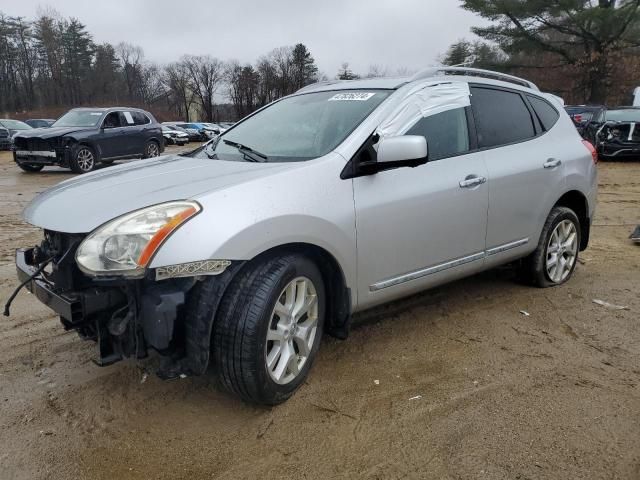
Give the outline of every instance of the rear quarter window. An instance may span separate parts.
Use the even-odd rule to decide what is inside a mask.
[[[471,87],[471,103],[477,130],[478,143],[481,148],[495,147],[527,140],[533,138],[536,134],[531,114],[520,94],[515,92],[493,88]]]
[[[559,112],[547,101],[537,96],[527,95],[528,99],[538,118],[544,130],[547,131],[553,127],[559,118]]]

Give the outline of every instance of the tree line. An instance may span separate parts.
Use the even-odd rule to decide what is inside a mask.
[[[64,18],[53,9],[39,11],[34,20],[0,14],[0,114],[39,111],[56,115],[73,106],[124,104],[148,108],[161,118],[212,121],[237,119],[266,104],[313,82],[328,78],[320,72],[310,51],[303,43],[277,48],[259,58],[252,64],[221,60],[209,55],[187,55],[167,65],[159,65],[146,60],[142,48],[128,43],[96,43],[87,28],[76,17]],[[630,84],[637,80],[621,78],[617,66],[636,62],[640,70],[640,0],[561,0],[539,1],[503,0],[461,0],[461,7],[489,20],[489,25],[471,29],[481,39],[456,41],[439,60],[446,65],[464,65],[503,71],[540,79],[541,85],[552,91],[561,91],[569,74],[575,77],[574,98],[581,102],[602,103],[607,101],[610,89],[624,81]],[[349,79],[411,74],[405,67],[396,71],[382,65],[371,65],[366,73],[356,73],[344,62],[334,78]],[[549,75],[553,68],[561,75]]]
[[[58,113],[67,108],[82,105],[103,105],[124,104],[144,107],[160,113],[161,117],[173,117],[187,120],[218,121],[239,118],[272,101],[318,80],[319,76],[315,60],[304,44],[277,48],[257,60],[255,65],[241,64],[237,61],[224,61],[209,55],[187,55],[167,65],[160,65],[146,60],[142,48],[125,42],[114,45],[107,43],[96,43],[87,28],[77,18],[65,18],[55,11],[50,9],[39,13],[34,20],[8,16],[0,12],[0,111],[9,114],[34,111]],[[232,106],[222,105],[227,97]]]

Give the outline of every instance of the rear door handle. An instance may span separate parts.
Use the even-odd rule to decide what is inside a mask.
[[[544,168],[547,169],[558,167],[562,163],[561,160],[551,158],[547,160],[543,165]]]
[[[462,188],[471,188],[485,183],[488,180],[484,177],[472,175],[469,175],[463,180],[459,182],[459,186]]]

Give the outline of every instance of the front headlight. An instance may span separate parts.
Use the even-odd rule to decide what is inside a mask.
[[[168,237],[173,232],[189,219],[201,211],[201,206],[195,201],[176,201],[149,207],[126,214],[111,221],[92,232],[80,245],[76,253],[76,261],[80,269],[85,273],[93,276],[108,275],[123,275],[131,277],[141,277],[154,254]]]

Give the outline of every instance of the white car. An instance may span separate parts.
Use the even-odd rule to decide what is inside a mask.
[[[189,134],[166,125],[162,125],[162,130],[163,136],[167,145],[177,145],[182,146],[189,142]]]

